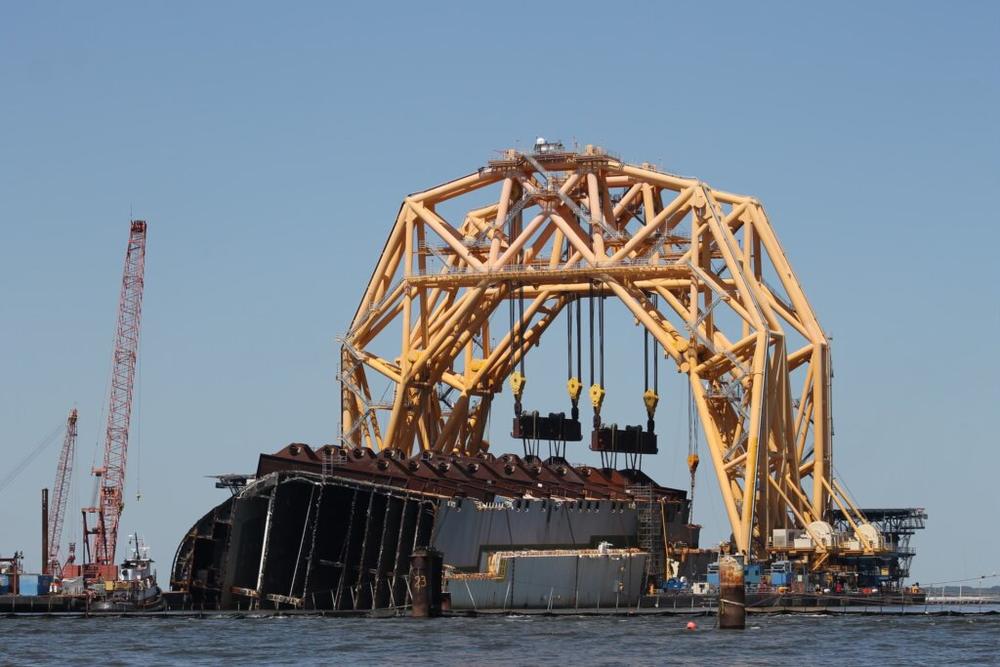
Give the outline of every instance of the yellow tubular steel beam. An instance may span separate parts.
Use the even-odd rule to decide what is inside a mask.
[[[410,199],[420,202],[427,201],[433,201],[439,203],[446,200],[496,182],[503,178],[502,174],[486,170],[469,175],[423,192],[410,195]]]
[[[352,327],[356,324],[358,319],[364,314],[367,309],[376,299],[375,295],[380,287],[385,289],[384,282],[391,279],[393,272],[388,270],[393,255],[401,241],[405,228],[403,220],[406,213],[403,206],[370,279],[368,286],[352,321]]]
[[[461,235],[457,230],[431,211],[418,202],[408,201],[409,206],[428,226],[432,228],[451,249],[457,255],[470,266],[483,273],[487,270],[484,264],[477,259],[473,257],[469,249],[462,245]]]
[[[805,531],[812,539],[818,550],[824,551],[826,550],[820,538],[809,526],[810,522],[796,509],[795,505],[776,481],[768,476],[767,481],[782,498],[786,503],[786,507],[793,512]]]
[[[741,524],[740,516],[732,490],[729,477],[726,472],[723,454],[726,448],[707,402],[701,380],[696,373],[690,372],[690,379],[692,390],[692,394],[696,403],[702,424],[702,429],[708,442],[710,453],[723,497],[724,505],[731,526],[735,532]]]
[[[868,523],[867,519],[861,511],[856,505],[837,480],[833,478],[832,483],[833,487],[844,501],[845,501],[855,514],[855,517],[859,523]]]
[[[537,231],[547,221],[547,215],[540,214],[531,220],[524,230],[508,247],[498,259],[495,265],[491,267],[494,271],[503,267],[532,239],[531,238]]]
[[[616,226],[623,227],[628,221],[621,218],[623,214],[637,196],[644,194],[644,191],[647,186],[636,184],[631,186],[613,208],[613,217],[616,222]]]
[[[650,315],[651,305],[648,310],[623,286],[612,280],[608,280],[606,283],[622,302],[639,320],[661,345],[664,349],[679,365],[682,361],[682,351],[679,347],[677,339],[669,335],[663,325],[663,320],[658,321]]]
[[[577,224],[568,222],[561,215],[553,213],[551,217],[552,221],[558,226],[572,246],[592,266],[596,266],[598,261],[595,253],[589,244],[590,239]]]
[[[744,484],[744,500],[741,509],[741,531],[736,539],[742,553],[750,554],[757,488],[760,471],[761,442],[765,426],[762,406],[765,399],[764,393],[766,389],[765,374],[765,366],[767,362],[767,345],[766,334],[759,334],[755,350],[752,372],[754,377],[751,389],[750,422],[748,430],[747,461]]]
[[[859,526],[855,521],[850,512],[826,479],[820,478],[821,483],[824,485],[834,501],[842,512],[857,537],[867,551],[874,551],[874,546],[866,536],[859,530]]]
[[[653,234],[662,223],[673,214],[679,212],[690,201],[693,190],[685,189],[665,208],[657,214],[649,223],[630,238],[623,247],[612,255],[609,261],[614,262],[620,261]]]

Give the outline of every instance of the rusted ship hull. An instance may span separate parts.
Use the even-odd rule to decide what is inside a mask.
[[[405,606],[409,596],[407,576],[411,552],[429,546],[442,551],[449,572],[484,572],[490,554],[515,549],[591,550],[604,541],[619,548],[640,547],[642,527],[654,515],[673,546],[697,547],[698,527],[688,525],[688,503],[684,492],[659,486],[638,470],[621,471],[572,466],[561,460],[522,459],[514,455],[469,457],[423,454],[409,459],[391,450],[377,455],[367,450],[291,445],[273,455],[261,455],[255,478],[201,518],[184,537],[175,556],[171,584],[174,591],[187,593],[193,606],[218,609],[283,608],[370,610]],[[652,567],[662,567],[663,531],[658,529],[656,547]]]

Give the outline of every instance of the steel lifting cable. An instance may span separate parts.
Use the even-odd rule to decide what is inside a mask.
[[[649,359],[650,349],[649,351],[650,335],[648,327],[643,326],[644,352],[643,366],[644,370],[644,393],[643,397],[645,401],[645,392],[649,392],[649,370],[650,364]],[[632,457],[632,468],[641,469],[641,464],[642,456],[641,451]],[[657,383],[656,372],[654,369],[654,383]],[[656,352],[653,352],[654,365],[656,358]],[[651,424],[653,418],[650,417],[647,426]],[[649,429],[651,433],[653,429]]]
[[[513,359],[514,350],[516,349],[516,345],[515,312],[515,306],[512,293],[509,293],[508,298],[508,308],[511,344],[511,359]],[[508,291],[513,292],[513,283],[510,283]]]
[[[690,455],[694,453],[695,442],[694,429],[694,420],[693,416],[694,400],[690,381],[688,384],[688,403],[687,407],[688,427],[688,454]]]
[[[650,362],[650,333],[649,329],[644,327],[644,390],[650,390],[649,372]],[[652,360],[653,390],[658,396],[658,351],[655,343],[652,353]],[[652,301],[653,309],[658,312],[658,302],[657,295],[652,295]]]
[[[572,303],[567,304],[567,380],[572,379],[573,375],[572,371],[573,369],[573,313]]]
[[[649,389],[649,329],[643,326],[644,337],[644,391]]]
[[[535,456],[540,452],[540,439],[538,436],[538,427],[537,422],[539,416],[537,410],[536,410],[531,413],[532,421],[532,430],[533,438],[525,438],[525,445],[527,449],[526,453]]]
[[[602,294],[599,298],[599,348],[600,370],[600,385],[603,389],[605,386],[604,367],[604,356],[605,324],[604,308],[605,298]]]
[[[659,396],[658,385],[658,367],[659,351],[656,345],[654,346],[653,359],[653,376],[654,392]],[[653,300],[652,300],[654,309],[658,312],[658,295],[653,294]],[[647,330],[647,336],[649,333],[648,328]]]
[[[525,358],[526,354],[525,341],[524,302],[523,289],[523,285],[518,283],[518,325],[520,329],[520,337],[521,355],[519,361],[521,374],[525,376]]]
[[[523,331],[522,327],[523,317],[523,293],[519,284],[512,282],[511,289],[517,291],[518,304],[514,303],[514,294],[511,294],[511,319],[512,355],[516,353],[521,348],[520,369],[522,375],[524,374],[523,343]],[[508,216],[509,223],[508,228],[508,238],[512,240],[516,238],[519,233],[519,229],[518,220],[521,216],[517,215],[515,216]],[[515,332],[514,316],[520,316],[516,325],[521,339],[518,342]],[[517,260],[520,264],[522,255],[519,251]],[[511,356],[512,362],[515,358]]]
[[[582,378],[582,306],[579,296],[576,296],[576,326],[577,360],[577,377]]]
[[[0,491],[4,490],[11,483],[46,449],[53,443],[59,439],[59,435],[65,430],[65,421],[60,421],[43,439],[39,441],[31,451],[16,465],[10,471],[0,482]]]
[[[519,326],[515,323],[516,313],[516,305],[514,299],[514,284],[512,281],[509,285],[508,304],[509,304],[510,340],[510,358],[513,363],[518,346],[518,334]],[[520,416],[520,402],[515,391],[514,402],[514,408],[515,416]],[[516,364],[512,363],[512,373],[516,368]]]
[[[691,474],[690,487],[690,494],[688,510],[689,522],[693,522],[693,507],[695,488],[695,470],[690,470],[693,461],[697,467],[697,453],[699,436],[698,423],[699,416],[691,383],[689,380],[688,387],[688,463]]]
[[[589,289],[589,293],[588,297],[589,301],[589,335],[590,369],[590,384],[592,387],[595,383],[595,363],[594,340],[594,292],[593,283],[591,283]]]
[[[516,284],[512,282],[510,288],[509,306],[510,314],[511,338],[511,362],[515,361],[519,343],[518,341],[519,325],[517,318],[516,289]],[[512,362],[512,370],[517,370],[517,364]]]
[[[616,423],[613,423],[611,429],[611,452],[610,456],[611,462],[611,467],[617,468],[617,460],[618,456],[617,445],[617,435],[618,431]]]

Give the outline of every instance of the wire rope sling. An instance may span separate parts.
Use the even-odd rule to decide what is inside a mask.
[[[594,412],[590,449],[599,453],[603,469],[618,468],[618,454],[624,455],[626,466],[631,469],[641,469],[642,455],[658,453],[654,414],[659,401],[658,388],[658,356],[654,344],[651,350],[649,330],[643,328],[644,391],[642,397],[647,416],[646,429],[641,425],[620,427],[615,423],[607,424],[603,422],[601,411],[606,394],[604,367],[605,363],[605,328],[604,287],[598,294],[596,285],[592,283],[589,291],[590,347],[590,376],[591,384],[589,392]],[[649,386],[651,374],[653,385]],[[595,337],[595,318],[597,328]],[[595,347],[597,358],[595,362]]]
[[[522,440],[525,458],[540,458],[542,440],[548,441],[548,459],[566,459],[566,442],[578,442],[582,440],[582,433],[578,415],[579,388],[574,389],[579,383],[572,374],[573,343],[573,303],[569,300],[564,306],[567,312],[569,374],[570,378],[567,384],[571,399],[572,416],[568,418],[564,412],[541,414],[537,410],[529,411],[524,409],[522,401],[527,381],[525,369],[525,358],[528,348],[538,340],[528,342],[526,332],[529,323],[525,317],[523,285],[511,283],[509,289],[509,304],[512,372],[509,381],[514,398],[514,416],[511,436]],[[577,333],[578,373],[580,364],[579,353],[579,303],[577,303]]]

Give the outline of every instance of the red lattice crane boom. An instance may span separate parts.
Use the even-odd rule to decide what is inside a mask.
[[[48,528],[48,551],[46,555],[49,566],[48,572],[59,573],[61,569],[59,561],[60,540],[71,483],[72,477],[75,448],[77,436],[77,425],[78,413],[76,407],[70,411],[67,421],[66,431],[58,462],[53,492],[53,496],[51,509],[52,513]]]
[[[115,571],[115,555],[120,516],[124,506],[124,493],[127,453],[134,381],[139,341],[147,226],[145,221],[133,220],[131,226],[125,261],[118,314],[115,345],[114,349],[103,465],[93,471],[99,482],[97,506],[84,509],[85,529],[90,541],[86,572],[92,576],[99,574],[107,578]],[[86,530],[86,517],[88,513],[98,515],[96,524],[91,530]]]

